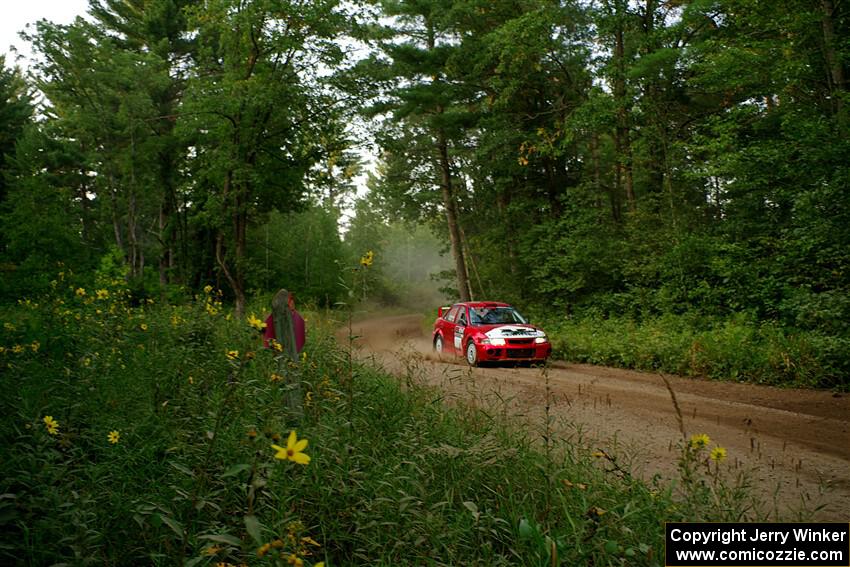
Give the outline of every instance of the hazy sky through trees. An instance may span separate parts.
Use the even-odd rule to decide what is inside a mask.
[[[7,65],[11,65],[16,55],[11,51],[11,46],[15,47],[20,55],[27,57],[31,56],[31,51],[29,43],[19,37],[19,33],[24,30],[27,24],[32,24],[41,19],[46,19],[58,23],[70,23],[76,16],[85,14],[88,4],[88,0],[29,0],[25,2],[15,2],[7,1],[3,3],[3,16],[0,20],[0,45],[2,52],[6,55]]]

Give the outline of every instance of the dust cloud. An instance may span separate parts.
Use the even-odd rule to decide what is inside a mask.
[[[380,262],[387,290],[383,303],[394,306],[403,307],[420,312],[438,307],[452,300],[440,288],[453,283],[438,279],[439,274],[452,268],[451,258],[445,251],[446,247],[430,229],[422,226],[410,227],[395,225],[390,228],[382,247]]]

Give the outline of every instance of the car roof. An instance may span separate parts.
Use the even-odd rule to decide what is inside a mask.
[[[470,301],[468,302],[461,302],[453,304],[455,305],[460,305],[474,308],[491,307],[511,307],[511,305],[503,302],[481,301]]]

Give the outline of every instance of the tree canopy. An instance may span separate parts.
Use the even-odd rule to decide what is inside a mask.
[[[767,4],[750,0],[674,1],[417,0],[292,2],[282,0],[93,0],[87,17],[65,26],[42,21],[29,36],[39,60],[27,77],[5,67],[0,77],[3,179],[0,188],[2,292],[7,299],[50,282],[39,274],[58,261],[92,271],[105,256],[122,258],[132,287],[141,294],[188,292],[216,282],[241,311],[247,294],[286,281],[323,301],[332,301],[332,282],[403,221],[430,227],[451,258],[451,289],[460,298],[497,298],[574,315],[646,317],[666,313],[695,313],[723,317],[743,313],[755,320],[843,335],[850,312],[850,152],[847,85],[850,15],[847,4],[828,0]],[[379,163],[363,201],[351,204],[360,143],[377,146]],[[332,230],[347,207],[357,215],[344,239]]]

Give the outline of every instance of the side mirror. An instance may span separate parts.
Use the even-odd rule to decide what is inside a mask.
[[[438,316],[440,319],[443,315],[443,308],[442,306],[438,308]]]

